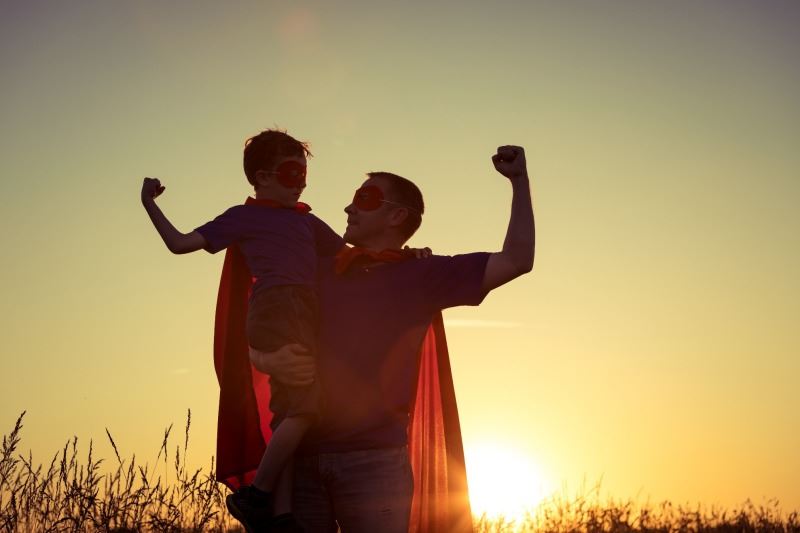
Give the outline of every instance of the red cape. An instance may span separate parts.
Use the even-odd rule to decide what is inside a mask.
[[[453,383],[442,317],[438,312],[428,330],[420,351],[418,384],[409,429],[409,448],[414,477],[414,491],[409,532],[424,533],[456,533],[472,531],[472,520],[468,497],[465,463]],[[215,322],[214,353],[215,368],[220,388],[218,423],[216,478],[233,490],[252,481],[271,434],[270,423],[268,376],[255,370],[249,360],[245,328],[248,300],[252,279],[242,254],[235,246],[226,251],[218,295]]]

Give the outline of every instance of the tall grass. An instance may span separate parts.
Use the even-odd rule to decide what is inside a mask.
[[[99,473],[103,459],[96,459],[93,454],[93,444],[90,440],[85,461],[79,459],[78,439],[74,436],[51,460],[49,466],[35,465],[30,452],[27,457],[16,453],[20,440],[24,412],[19,416],[11,433],[3,438],[0,460],[0,531],[38,532],[43,531],[155,531],[176,532],[199,531],[229,531],[235,524],[224,511],[224,489],[215,481],[213,459],[208,472],[186,470],[191,415],[188,411],[183,446],[175,445],[172,466],[175,478],[168,483],[169,440],[173,425],[167,427],[154,465],[138,464],[135,455],[129,460],[121,458],[111,433],[105,430],[115,454],[116,466],[104,474]],[[163,459],[164,477],[157,473],[157,466]]]
[[[202,531],[220,532],[241,530],[225,511],[224,498],[226,490],[215,480],[213,458],[208,470],[188,471],[186,465],[191,417],[188,411],[182,449],[179,441],[174,447],[174,456],[170,451],[171,424],[165,431],[154,465],[138,464],[134,455],[130,460],[121,458],[116,444],[110,432],[106,433],[115,455],[113,466],[102,474],[100,469],[104,459],[95,459],[91,440],[84,460],[79,459],[78,439],[74,437],[54,456],[47,467],[35,465],[30,452],[25,456],[18,453],[24,411],[18,418],[10,434],[4,435],[0,459],[0,532],[78,531],[126,532],[141,531],[187,532]],[[574,496],[554,495],[516,522],[501,518],[475,517],[475,533],[535,532],[540,533],[645,533],[800,533],[800,518],[796,510],[785,516],[775,499],[760,507],[748,502],[734,510],[674,505],[666,501],[656,506],[628,501],[601,500],[598,486]]]
[[[582,488],[577,495],[569,496],[556,494],[545,500],[531,511],[527,512],[522,520],[513,521],[502,518],[490,519],[485,515],[475,520],[475,533],[589,533],[598,532],[621,533],[800,533],[800,517],[797,510],[784,515],[777,500],[770,500],[766,504],[757,506],[748,500],[738,508],[724,509],[716,506],[692,505],[674,505],[669,501],[655,505],[628,500],[601,499],[599,484],[588,490]]]

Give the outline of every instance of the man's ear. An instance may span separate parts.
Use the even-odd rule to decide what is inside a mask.
[[[389,218],[389,222],[391,226],[396,227],[401,225],[406,219],[409,215],[408,209],[404,207],[398,207],[394,208]]]

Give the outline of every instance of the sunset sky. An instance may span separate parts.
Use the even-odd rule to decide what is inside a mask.
[[[276,124],[313,145],[305,201],[339,233],[346,226],[343,209],[367,171],[386,170],[414,179],[426,197],[423,227],[410,243],[443,254],[501,249],[510,207],[510,186],[490,165],[497,145],[518,144],[526,147],[538,231],[534,272],[492,293],[480,307],[449,309],[445,314],[473,493],[492,482],[476,477],[490,462],[507,485],[537,495],[602,481],[602,491],[614,497],[731,505],[777,497],[784,508],[800,509],[800,171],[800,3],[788,1],[344,2],[81,1],[77,2],[2,1],[0,9],[0,241],[4,257],[0,267],[0,432],[7,434],[26,409],[22,448],[44,463],[74,434],[104,457],[114,457],[103,428],[111,430],[122,454],[153,461],[168,423],[183,427],[187,408],[192,410],[191,461],[205,466],[214,452],[218,391],[212,363],[213,314],[223,254],[174,256],[163,246],[138,200],[143,176],[158,176],[167,187],[158,204],[186,232],[243,200],[251,192],[240,168],[244,139]]]

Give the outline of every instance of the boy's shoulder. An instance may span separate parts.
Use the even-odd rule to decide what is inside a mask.
[[[242,204],[238,204],[230,207],[224,210],[223,214],[228,215],[235,215],[244,213],[249,210],[249,206]]]
[[[226,214],[244,216],[276,216],[287,215],[291,216],[295,215],[314,216],[309,213],[303,213],[290,209],[286,209],[274,207],[249,204],[238,204],[228,208],[225,212]]]

